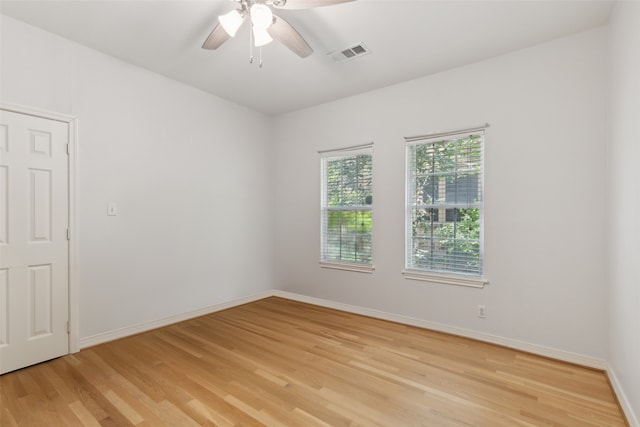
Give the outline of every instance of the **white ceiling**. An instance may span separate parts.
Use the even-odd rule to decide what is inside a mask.
[[[360,93],[477,61],[605,24],[613,6],[612,0],[506,0],[496,1],[474,0],[467,1],[449,0],[360,0],[333,6],[304,10],[281,10],[276,12],[294,26],[315,50],[309,58],[301,59],[276,41],[262,49],[264,67],[248,63],[249,52],[248,31],[246,24],[235,37],[213,52],[200,47],[217,21],[217,16],[233,9],[236,4],[230,0],[116,1],[85,0],[63,1],[1,0],[0,12],[113,56],[262,112],[275,115]],[[336,64],[326,53],[361,42],[373,52],[350,62]]]

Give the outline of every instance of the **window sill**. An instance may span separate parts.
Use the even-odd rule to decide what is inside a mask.
[[[332,262],[320,261],[320,268],[336,269],[341,270],[358,272],[367,273],[373,273],[374,269],[373,265],[360,264],[350,263],[344,263]]]
[[[435,283],[481,288],[488,284],[488,280],[483,277],[477,276],[473,276],[457,275],[442,273],[417,270],[403,270],[402,274],[406,279],[423,281]]]

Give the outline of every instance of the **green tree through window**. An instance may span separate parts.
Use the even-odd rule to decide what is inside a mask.
[[[481,219],[482,215],[483,134],[460,134],[445,139],[423,140],[408,146],[408,185],[407,268],[411,269],[481,275],[482,271]]]
[[[372,230],[372,154],[358,154],[332,157],[326,157],[322,158],[323,180],[322,211],[322,261],[335,262],[343,262],[363,264],[371,264],[372,256],[371,234]]]

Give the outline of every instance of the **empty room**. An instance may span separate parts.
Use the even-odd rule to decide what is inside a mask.
[[[1,0],[0,5],[0,426],[640,426],[640,0],[70,0]]]

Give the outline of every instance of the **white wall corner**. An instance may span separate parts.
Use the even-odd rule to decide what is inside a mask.
[[[125,327],[110,331],[105,332],[82,338],[79,341],[79,348],[83,349],[104,343],[166,326],[187,320],[249,303],[273,296],[273,291],[268,290],[240,298],[179,314],[148,322]]]
[[[630,427],[640,427],[640,417],[636,414],[619,381],[612,366],[608,363],[606,371],[607,375],[617,397],[619,403],[626,417]]]

